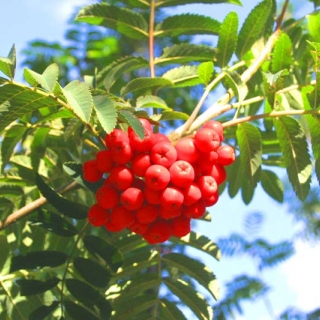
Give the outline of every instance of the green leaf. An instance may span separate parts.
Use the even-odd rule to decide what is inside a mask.
[[[261,173],[261,184],[266,193],[272,197],[272,198],[281,203],[283,202],[284,198],[284,190],[283,185],[281,181],[275,173],[269,170],[262,170]]]
[[[58,307],[59,303],[58,301],[53,301],[51,305],[48,306],[44,305],[39,307],[30,313],[28,317],[28,320],[42,320],[46,318],[48,316]]]
[[[179,64],[183,64],[191,62],[200,61],[208,61],[213,59],[215,55],[215,51],[212,47],[205,45],[198,45],[186,43],[181,44],[175,44],[170,47],[165,47],[161,56],[155,59],[155,65]]]
[[[214,66],[212,61],[207,61],[209,62],[204,62],[200,64],[197,71],[198,71],[198,74],[200,81],[206,85],[208,84],[213,74],[213,68]]]
[[[298,121],[290,117],[283,117],[274,119],[274,124],[282,151],[289,179],[299,199],[303,201],[307,196],[310,190],[310,186],[312,167],[306,138],[302,128]]]
[[[170,109],[167,105],[165,101],[159,97],[151,95],[147,95],[145,96],[140,96],[136,101],[136,109],[147,108],[168,109]]]
[[[180,298],[180,300],[194,312],[198,319],[208,320],[213,318],[213,312],[210,306],[208,306],[206,299],[199,293],[188,283],[180,279],[174,280],[170,278],[164,278],[163,281],[169,289],[173,294]]]
[[[64,301],[64,305],[68,315],[70,316],[72,320],[77,320],[81,319],[90,320],[99,320],[99,318],[94,315],[86,309],[83,307],[77,304],[70,301]]]
[[[89,235],[88,235],[83,239],[86,249],[94,256],[103,259],[105,262],[113,272],[117,272],[118,268],[122,266],[123,262],[123,257],[121,253],[116,247],[104,240],[97,236]]]
[[[280,70],[280,71],[274,74],[272,73],[264,72],[262,73],[265,78],[267,82],[270,86],[274,86],[279,80],[282,76],[290,75],[287,69],[283,69],[285,70]]]
[[[119,110],[118,113],[119,120],[129,125],[141,139],[143,139],[145,135],[145,132],[143,127],[141,123],[138,119],[132,112],[124,110]]]
[[[44,157],[46,150],[46,140],[47,136],[51,130],[50,127],[40,127],[36,129],[31,145],[31,160],[32,168],[36,171],[38,170],[41,158],[45,158]]]
[[[33,91],[26,87],[20,87],[19,85],[8,83],[0,87],[0,132],[7,126],[15,120],[22,117],[32,111],[42,108],[46,107],[55,106],[58,104],[55,98],[51,96],[43,94],[39,91]]]
[[[159,7],[165,7],[181,5],[187,4],[198,3],[208,4],[219,3],[227,3],[232,4],[241,5],[241,2],[238,0],[159,0],[156,2],[156,6]]]
[[[159,309],[159,317],[160,315],[161,319],[172,320],[187,320],[187,319],[179,308],[178,308],[176,303],[172,302],[165,298],[164,298],[160,300]]]
[[[262,33],[265,27],[265,25],[268,20],[272,7],[272,0],[264,0],[254,7],[248,16],[243,24],[239,33],[237,46],[236,51],[237,56],[241,59],[243,58],[244,54],[248,52],[252,47],[254,43],[258,40]]]
[[[146,21],[142,15],[126,8],[122,8],[114,6],[109,5],[105,3],[102,3],[84,7],[80,10],[75,20],[81,22],[86,22],[94,25],[98,25],[113,29],[121,33],[130,38],[135,39],[142,39],[148,37],[148,25]]]
[[[240,172],[240,167],[241,163],[240,156],[236,157],[236,161],[230,166],[226,167],[227,172],[228,186],[228,193],[230,197],[230,198],[234,198],[237,194],[240,189],[243,182],[244,177],[243,173]]]
[[[124,96],[131,92],[134,92],[138,90],[144,90],[144,91],[152,89],[155,90],[161,88],[161,87],[172,86],[173,84],[170,80],[162,78],[137,78],[132,80],[126,85],[126,86],[121,89],[121,95]]]
[[[160,114],[156,114],[150,117],[156,121],[163,121],[180,120],[187,120],[189,119],[189,115],[185,113],[177,111],[169,110],[165,110]]]
[[[77,234],[78,230],[69,222],[65,219],[58,215],[52,212],[50,212],[43,210],[38,210],[38,212],[29,219],[31,225],[34,226],[40,226],[58,235],[65,237],[71,237]]]
[[[60,278],[54,278],[44,281],[34,280],[24,279],[20,279],[16,280],[16,282],[20,288],[20,294],[23,296],[27,296],[42,293],[53,288],[54,287],[60,282]]]
[[[88,123],[91,115],[93,101],[89,87],[85,83],[75,80],[66,85],[63,89],[63,94],[67,100],[68,103],[74,112],[80,119],[86,123]]]
[[[315,77],[316,83],[314,87],[313,96],[309,97],[310,103],[314,109],[318,107],[320,104],[320,74],[319,70],[320,66],[320,43],[307,41],[308,44],[314,49],[310,51],[312,57],[314,61],[314,66],[313,66],[315,73]]]
[[[36,182],[37,186],[42,194],[53,207],[62,213],[72,218],[77,219],[86,219],[89,208],[79,203],[73,202],[65,198],[60,195],[55,191],[47,184],[45,182],[37,172],[36,175]]]
[[[54,63],[50,65],[49,65],[42,74],[40,74],[27,68],[24,69],[24,76],[27,82],[31,85],[35,87],[39,85],[44,89],[50,92],[54,89],[56,82],[58,79],[59,69],[58,64]]]
[[[233,72],[227,72],[226,75],[225,82],[228,88],[231,88],[240,103],[244,100],[248,93],[248,88],[246,84],[242,81],[240,76],[237,73]]]
[[[110,89],[114,85],[117,80],[125,74],[137,69],[149,66],[148,61],[141,57],[127,56],[119,59],[113,62],[105,68],[100,71],[97,75],[97,80],[98,84],[104,78],[103,83],[106,89]]]
[[[116,126],[117,122],[117,113],[114,102],[105,95],[100,95],[98,96],[94,96],[93,99],[95,112],[96,110],[97,117],[102,127],[106,132],[106,133],[110,133]]]
[[[163,78],[169,80],[173,83],[176,88],[178,87],[182,87],[193,86],[201,83],[198,72],[198,66],[179,66],[181,67],[174,68],[169,70],[162,75]]]
[[[213,298],[217,300],[220,295],[220,287],[216,278],[212,271],[209,268],[199,261],[182,254],[178,253],[170,253],[163,256],[162,260],[165,264],[166,268],[176,268],[181,272],[185,273],[193,279],[197,280],[201,285],[209,291]]]
[[[319,12],[315,12],[312,14],[310,14],[306,16],[308,23],[308,28],[311,36],[315,42],[320,42],[319,27],[320,29],[320,16]]]
[[[142,247],[146,247],[147,245],[140,235],[136,234],[130,234],[125,237],[123,237],[117,241],[116,245],[119,250],[124,254],[128,253],[136,249],[138,249]]]
[[[5,266],[7,262],[8,258],[12,257],[11,256],[11,251],[8,243],[7,236],[3,235],[0,235],[0,269],[2,274],[5,270]],[[0,207],[1,209],[1,205]]]
[[[16,62],[16,54],[15,45],[13,45],[11,49],[7,58],[0,57],[0,71],[2,72],[11,79],[13,79],[15,74]]]
[[[238,126],[236,133],[237,138],[240,150],[240,166],[239,171],[242,172],[244,179],[242,187],[242,196],[245,203],[248,204],[251,200],[253,196],[255,188],[259,179],[260,172],[262,160],[262,148],[261,135],[259,129],[253,125],[249,123],[243,123]]]
[[[237,34],[238,26],[239,22],[237,13],[231,11],[226,17],[221,25],[217,47],[216,60],[217,65],[222,68],[227,66],[235,50],[237,42]]]
[[[105,319],[109,319],[110,315],[111,315],[112,309],[109,303],[98,291],[94,289],[90,286],[82,281],[75,279],[70,278],[66,280],[66,286],[68,290],[76,299],[82,303],[91,310],[96,311],[96,309],[99,309],[101,318]]]
[[[219,33],[220,23],[212,18],[206,16],[193,14],[179,14],[181,15],[176,15],[166,18],[160,23],[156,25],[155,30],[154,36],[170,36],[170,37],[183,35],[204,34],[209,34],[216,35]]]
[[[25,255],[20,255],[12,257],[10,272],[12,272],[23,269],[34,269],[46,267],[56,267],[61,265],[65,263],[68,257],[65,253],[57,251],[46,250],[48,251],[38,251],[30,252]]]
[[[76,257],[73,262],[74,266],[74,267],[81,276],[88,282],[94,286],[99,287],[103,287],[102,288],[107,286],[111,277],[111,274],[106,269],[96,262],[90,259],[88,259],[80,257]]]
[[[320,125],[320,118],[315,116],[310,115],[306,115],[308,126],[310,132],[312,148],[315,160],[315,162],[316,174],[319,182],[320,184],[320,129],[319,131]]]
[[[215,243],[207,237],[198,233],[191,231],[189,234],[181,238],[170,237],[171,242],[190,246],[194,248],[202,251],[206,253],[214,258],[219,261],[221,257],[221,254],[219,249],[216,243]]]
[[[292,51],[292,44],[290,39],[288,35],[284,33],[282,33],[275,43],[274,49],[272,55],[271,65],[271,69],[272,73],[277,73],[283,70],[284,69],[290,68],[290,66],[293,62]]]

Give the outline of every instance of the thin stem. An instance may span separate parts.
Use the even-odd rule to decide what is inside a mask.
[[[151,0],[150,7],[150,11],[149,30],[149,63],[150,73],[150,77],[153,78],[155,77],[155,73],[154,54],[154,30],[155,10],[155,0]]]
[[[64,315],[63,303],[64,297],[64,287],[66,278],[68,271],[69,265],[70,263],[76,248],[86,229],[89,224],[89,222],[87,221],[79,233],[71,251],[66,262],[66,266],[63,274],[62,281],[61,291],[60,304],[62,318]]]
[[[284,18],[284,16],[287,10],[289,4],[289,0],[285,0],[285,2],[283,6],[280,14],[278,18],[277,17],[277,21],[276,30],[279,30],[280,32],[282,22]]]

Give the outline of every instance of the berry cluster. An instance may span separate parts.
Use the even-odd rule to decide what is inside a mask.
[[[229,146],[220,144],[223,140],[223,128],[220,122],[214,121],[208,122],[195,134],[194,138],[183,138],[174,146],[165,135],[158,133],[153,133],[151,123],[145,119],[140,119],[145,131],[145,136],[142,140],[130,127],[127,133],[119,129],[115,129],[105,137],[106,150],[99,151],[94,159],[87,161],[83,164],[83,170],[84,178],[91,183],[104,179],[103,185],[96,192],[96,203],[90,209],[88,215],[89,222],[95,226],[104,226],[108,231],[117,232],[127,228],[132,231],[143,236],[145,240],[152,244],[164,242],[172,235],[178,237],[186,236],[190,231],[191,219],[199,219],[204,215],[206,208],[214,205],[219,199],[218,185],[226,180],[226,172],[224,167],[234,162],[235,158],[234,150]]]

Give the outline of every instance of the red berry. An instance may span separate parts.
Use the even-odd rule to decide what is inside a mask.
[[[190,223],[191,225],[191,219],[183,216],[182,216],[172,219],[171,223],[172,227],[172,235],[177,237],[181,237],[185,236],[190,233],[191,229]]]
[[[126,164],[130,161],[133,156],[133,152],[131,147],[129,143],[124,141],[117,141],[119,142],[115,142],[110,149],[111,151],[111,155],[112,159],[116,164],[120,164],[122,165]]]
[[[179,189],[175,187],[166,187],[161,194],[161,206],[165,209],[169,211],[173,211],[181,207],[183,203],[184,199],[184,197],[183,192]]]
[[[136,210],[141,207],[144,201],[144,198],[143,193],[140,189],[132,187],[130,187],[123,192],[120,198],[122,204],[126,209],[131,210]]]
[[[144,118],[140,118],[138,119],[144,128],[145,129],[150,130],[148,131],[152,131],[152,126],[150,122],[148,122],[150,121]],[[128,133],[129,137],[132,131],[133,132],[135,131],[131,128],[133,127],[128,127]]]
[[[164,167],[160,165],[152,165],[146,170],[145,177],[146,186],[151,189],[156,190],[160,190],[164,189],[169,183],[170,181],[170,174],[167,168]]]
[[[96,155],[96,165],[99,171],[104,172],[102,173],[107,173],[111,170],[114,165],[111,155],[111,152],[108,150],[100,150]]]
[[[175,147],[177,151],[177,159],[180,160],[184,160],[190,163],[194,163],[199,157],[199,152],[195,146],[194,139],[190,138],[184,138],[180,140],[179,140],[175,146]]]
[[[166,241],[168,240],[170,236],[172,231],[172,227],[168,222],[161,220],[159,220],[153,224],[148,228],[147,232],[143,234],[143,237],[151,244],[161,243]]]
[[[94,183],[102,179],[103,173],[98,169],[96,160],[94,159],[90,160],[89,160],[83,163],[83,176],[86,181]]]
[[[188,186],[193,182],[195,175],[195,173],[193,167],[189,162],[183,160],[179,160],[175,162],[174,162],[170,168],[169,171],[172,184],[173,184],[178,187],[184,188]]]
[[[134,174],[138,176],[142,177],[144,176],[147,169],[151,166],[151,162],[150,155],[146,153],[137,153],[132,159],[131,164],[131,168]]]
[[[110,220],[106,222],[104,226],[105,226],[106,230],[110,231],[111,232],[118,232],[124,229],[119,227],[120,226],[115,225],[110,221],[112,220]]]
[[[232,164],[235,160],[236,156],[235,157],[235,153],[234,149],[230,146],[226,145],[225,146],[221,146],[217,149],[218,159],[218,163],[223,166],[227,166]]]
[[[165,135],[161,133],[154,133],[154,138],[157,143],[160,142],[167,142],[171,143],[170,142],[169,138]]]
[[[132,184],[134,180],[134,176],[130,168],[127,167],[123,165],[119,165],[121,166],[114,167],[110,172],[110,176],[106,179],[105,183],[111,185],[120,190],[124,190],[130,187],[131,187]]]
[[[128,229],[138,234],[143,234],[148,230],[149,224],[144,224],[136,222],[135,222],[129,226]]]
[[[118,193],[114,188],[104,185],[98,189],[96,193],[96,199],[98,203],[101,207],[105,209],[109,209],[113,208],[117,205],[119,201],[119,197]]]
[[[217,184],[215,180],[212,176],[202,176],[197,179],[196,183],[198,186],[201,192],[203,200],[209,198],[217,192]]]
[[[88,220],[90,224],[94,226],[99,227],[105,224],[109,219],[109,214],[107,210],[103,209],[100,205],[96,204],[95,204],[89,209],[88,216]]]
[[[146,224],[153,222],[158,217],[159,213],[158,211],[159,211],[158,207],[150,204],[147,204],[143,206],[136,210],[135,214],[137,222],[139,223]]]
[[[209,128],[215,130],[218,134],[220,138],[220,142],[222,142],[224,139],[223,132],[223,128],[222,124],[218,121],[213,120],[208,122],[203,125],[203,128]]]
[[[216,194],[212,195],[210,198],[203,200],[205,201],[205,205],[206,207],[210,207],[217,203],[217,202],[219,198],[219,194],[217,191]]]
[[[206,210],[206,208],[204,200],[200,200],[191,206],[187,206],[183,208],[183,215],[188,218],[192,218],[196,219],[200,218],[205,214]]]
[[[162,141],[157,143],[152,147],[150,155],[152,160],[153,164],[158,164],[168,168],[169,167],[176,161],[177,157],[177,152],[173,145],[171,143]]]
[[[191,205],[195,203],[200,199],[201,199],[201,192],[197,184],[193,183],[183,189],[184,197],[184,202],[183,204],[187,206]]]
[[[181,206],[176,209],[172,210],[168,210],[162,207],[160,207],[159,212],[160,217],[166,220],[181,216],[182,212],[182,208]]]
[[[117,206],[111,211],[110,216],[110,220],[115,227],[117,227],[122,230],[123,229],[129,226],[135,222],[135,218],[133,212],[128,210],[122,206]]]
[[[156,205],[161,203],[161,196],[162,190],[157,190],[151,189],[147,187],[144,190],[144,192],[145,200],[150,204]]]
[[[219,185],[225,181],[227,177],[227,175],[226,171],[224,167],[218,164],[214,165],[213,165],[209,174],[210,175],[214,178],[217,184]]]
[[[203,128],[199,130],[198,130],[194,138],[194,143],[198,150],[202,152],[209,152],[217,150],[220,145],[220,138],[217,132],[212,129],[207,128]]]
[[[154,136],[151,130],[149,130],[145,129],[145,136],[142,140],[135,132],[131,132],[129,137],[130,139],[130,144],[133,150],[140,152],[145,152],[150,150],[154,144]]]
[[[110,150],[114,144],[118,142],[129,142],[129,138],[126,132],[123,131],[119,129],[114,129],[110,134],[106,134],[105,139],[105,140],[106,145]]]

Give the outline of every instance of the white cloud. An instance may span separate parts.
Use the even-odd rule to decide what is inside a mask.
[[[296,293],[297,300],[295,301],[294,306],[299,309],[305,311],[311,311],[317,307],[319,307],[320,299],[319,301],[320,293],[320,278],[319,274],[320,268],[320,245],[312,245],[301,241],[295,242],[296,254],[289,260],[281,265],[281,269],[285,276],[288,287]]]

